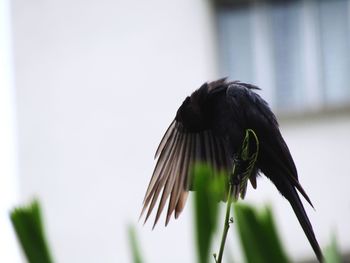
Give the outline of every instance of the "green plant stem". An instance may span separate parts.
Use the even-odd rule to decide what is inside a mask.
[[[217,261],[217,263],[221,263],[222,261],[223,253],[226,241],[228,231],[230,227],[230,213],[232,201],[232,196],[231,198],[232,190],[232,186],[230,182],[229,187],[229,193],[226,210],[225,220],[223,232],[221,241],[219,253]]]
[[[233,200],[232,195],[233,190],[232,181],[234,180],[230,180],[229,183],[229,187],[227,203],[225,219],[224,223],[224,227],[222,236],[221,241],[218,258],[216,262],[219,263],[223,262],[222,261],[223,254],[227,236],[228,231],[230,227],[231,220],[230,217],[231,205]],[[230,179],[233,179],[236,175],[236,168],[234,164],[233,171],[233,172]]]

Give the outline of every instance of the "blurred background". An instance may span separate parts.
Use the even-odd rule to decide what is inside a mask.
[[[231,79],[254,83],[262,88],[261,95],[271,104],[279,119],[282,131],[296,163],[301,183],[313,202],[315,210],[305,204],[309,216],[321,246],[329,245],[332,234],[336,235],[342,254],[350,253],[350,181],[348,165],[350,154],[350,0],[261,1],[207,0],[148,1],[92,0],[0,0],[0,256],[0,262],[21,262],[22,258],[8,219],[8,210],[15,205],[38,197],[43,205],[46,226],[56,262],[126,262],[130,260],[127,238],[127,224],[135,224],[142,246],[143,253],[149,262],[193,262],[195,258],[193,236],[191,198],[179,220],[172,220],[166,229],[163,218],[153,232],[151,223],[144,225],[138,219],[144,194],[154,166],[153,155],[162,136],[184,98],[206,81],[226,76]],[[289,254],[296,262],[314,259],[313,252],[289,205],[265,177],[258,179],[258,190],[248,189],[246,202],[272,205],[278,226]],[[239,260],[238,244],[232,227],[228,242],[233,256]]]

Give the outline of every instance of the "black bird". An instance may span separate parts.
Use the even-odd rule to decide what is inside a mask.
[[[275,116],[265,101],[253,91],[260,89],[256,86],[237,81],[229,82],[224,78],[216,81],[204,84],[190,96],[186,98],[178,110],[175,118],[162,138],[155,155],[158,159],[144,199],[141,215],[148,209],[145,221],[146,222],[154,207],[161,191],[162,192],[154,225],[156,224],[164,208],[166,201],[170,197],[166,219],[166,226],[174,210],[176,219],[183,209],[191,186],[190,169],[192,164],[197,161],[204,161],[217,169],[231,172],[238,152],[241,148],[246,129],[252,129],[256,134],[259,141],[259,151],[253,175],[249,178],[253,188],[256,188],[256,176],[261,172],[272,181],[281,194],[289,201],[320,263],[323,258],[321,250],[315,236],[311,225],[297,191],[303,196],[312,207],[312,203],[300,184],[298,178],[297,170],[289,150],[280,132],[278,123]],[[243,188],[243,196],[245,192]]]

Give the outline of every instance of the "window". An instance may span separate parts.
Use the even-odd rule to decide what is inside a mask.
[[[316,110],[326,107],[350,104],[350,0],[332,0],[274,1],[217,1],[217,15],[219,54],[222,75],[228,75],[233,79],[256,83],[263,89],[262,94],[274,108],[281,112]]]

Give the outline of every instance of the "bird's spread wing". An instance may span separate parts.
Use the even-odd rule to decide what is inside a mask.
[[[195,133],[188,132],[183,126],[181,122],[174,120],[165,133],[154,156],[158,159],[152,176],[144,198],[141,215],[148,209],[145,221],[146,222],[155,206],[162,191],[154,224],[156,224],[162,212],[167,201],[170,197],[166,219],[166,226],[175,210],[175,219],[180,214],[184,206],[191,184],[191,180],[190,175],[192,166],[195,162],[200,161],[206,162],[217,170],[228,170],[231,165],[227,154],[225,145],[222,139],[214,136],[212,132],[208,130]]]

